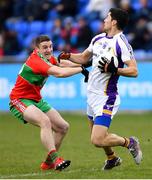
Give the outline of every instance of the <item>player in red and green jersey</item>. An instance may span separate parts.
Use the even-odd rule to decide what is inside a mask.
[[[47,79],[51,75],[57,77],[67,77],[81,72],[87,76],[89,72],[82,67],[59,67],[56,59],[52,56],[53,50],[53,46],[51,41],[49,37],[45,35],[41,35],[35,39],[35,49],[23,65],[18,75],[16,83],[10,94],[10,112],[25,123],[29,123],[36,126],[40,127],[40,135],[42,143],[46,148],[48,152],[47,158],[41,165],[41,169],[45,170],[48,169],[62,170],[70,165],[70,160],[64,160],[63,158],[59,157],[57,152],[67,131],[68,131],[69,125],[61,116],[58,112],[42,99],[40,92]]]

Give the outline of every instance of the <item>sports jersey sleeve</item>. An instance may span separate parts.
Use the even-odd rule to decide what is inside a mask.
[[[123,36],[123,38],[119,40],[119,44],[121,49],[121,58],[123,62],[133,59],[136,59],[134,57],[133,50],[131,46],[125,38]]]

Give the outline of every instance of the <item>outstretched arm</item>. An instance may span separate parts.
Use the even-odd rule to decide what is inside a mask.
[[[87,63],[92,56],[92,55],[91,51],[90,53],[87,49],[81,53],[76,53],[78,54],[72,53],[68,53],[62,52],[58,57],[59,62],[60,60],[61,59],[67,59],[75,63],[82,64],[87,64]]]
[[[70,61],[68,60],[60,60],[59,66],[62,67],[80,67],[81,65]]]
[[[49,74],[47,75],[52,75],[56,77],[60,77],[58,78],[63,77],[68,77],[78,73],[82,72],[83,68],[82,70],[82,67],[74,67],[76,68],[72,67],[61,67],[53,65],[54,66],[52,66],[49,68],[47,73]]]
[[[87,63],[87,64],[82,66],[81,64],[74,63],[68,60],[60,60],[59,66],[62,67],[81,67],[83,70],[80,72],[84,75],[85,79],[84,77],[84,82],[88,82],[89,74],[89,72],[86,68],[91,66],[92,65],[92,61]]]

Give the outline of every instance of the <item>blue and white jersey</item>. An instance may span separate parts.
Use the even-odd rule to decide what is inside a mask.
[[[121,68],[124,66],[124,62],[129,60],[134,59],[133,51],[124,34],[121,32],[112,37],[107,37],[105,33],[100,34],[94,37],[91,42],[88,48],[87,49],[88,51],[93,53],[93,57],[92,70],[90,71],[88,85],[87,90],[101,95],[114,95],[118,94],[117,89],[117,84],[119,77],[118,75],[112,75],[112,73],[101,73],[100,69],[98,67],[99,63],[98,62],[101,58],[105,56],[105,54],[112,50],[112,51],[117,58],[118,60],[118,67]]]

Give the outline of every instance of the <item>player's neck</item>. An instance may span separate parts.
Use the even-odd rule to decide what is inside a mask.
[[[116,36],[115,35],[120,33],[121,32],[123,31],[121,30],[115,29],[111,29],[108,33],[107,31],[107,36],[110,37]]]

